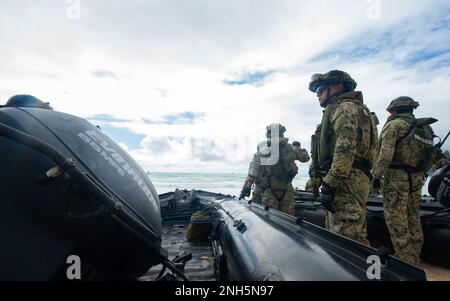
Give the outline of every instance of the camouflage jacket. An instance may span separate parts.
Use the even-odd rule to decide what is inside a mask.
[[[379,179],[383,177],[390,164],[395,160],[396,147],[399,139],[405,136],[411,127],[411,123],[405,120],[409,119],[413,122],[414,115],[407,113],[399,114],[397,118],[390,117],[384,126],[381,133],[380,142],[378,146],[379,153],[374,173],[374,177]]]
[[[311,136],[311,153],[310,151],[311,157],[311,163],[309,169],[309,175],[312,180],[318,176],[316,174],[319,162],[318,152],[319,146],[320,137],[321,125],[319,124],[316,128],[315,134]]]
[[[251,181],[251,185],[254,182],[258,183],[260,181],[258,181],[260,177],[261,172],[260,153],[258,152],[256,153],[255,153],[249,167],[247,178],[248,179]]]
[[[307,150],[302,148],[299,146],[291,145],[294,151],[296,160],[301,161],[299,162],[305,163],[309,161],[310,159],[310,157]]]
[[[324,182],[333,187],[337,187],[341,181],[345,181],[350,175],[351,170],[354,168],[355,161],[366,163],[370,169],[374,164],[376,157],[376,145],[378,141],[378,136],[375,123],[369,109],[363,103],[363,97],[362,92],[355,91],[342,94],[337,98],[335,102],[327,106],[322,119],[321,128],[321,134],[319,148],[319,157],[321,165],[328,165],[326,175],[323,179]]]

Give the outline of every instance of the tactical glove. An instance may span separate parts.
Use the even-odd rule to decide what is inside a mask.
[[[246,197],[250,196],[251,188],[247,186],[244,186],[240,194],[239,199],[244,199],[244,197]]]
[[[332,213],[334,214],[335,212],[335,210],[332,204],[334,197],[335,189],[327,184],[326,183],[322,183],[322,188],[320,194],[320,200],[322,204],[322,206]]]
[[[377,190],[381,188],[381,182],[379,178],[374,178],[372,181],[372,185],[375,190]]]
[[[434,154],[434,159],[433,157],[434,162],[436,162],[443,158],[443,153],[441,149],[437,149]]]

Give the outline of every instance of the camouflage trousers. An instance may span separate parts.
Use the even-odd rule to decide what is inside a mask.
[[[286,191],[274,191],[270,189],[265,189],[262,195],[262,204],[265,206],[270,206],[270,207],[286,213],[290,215],[295,215],[295,205],[294,190],[292,184],[289,184]]]
[[[424,240],[419,211],[420,207],[421,191],[424,181],[422,174],[412,174],[410,181],[407,173],[402,170],[388,169],[384,177],[383,184],[384,208],[384,213],[391,240],[396,256],[414,264],[420,263],[420,256]]]
[[[314,186],[313,179],[310,178],[305,185],[305,191],[310,192],[314,192]]]
[[[369,179],[360,169],[352,169],[349,177],[346,181],[342,181],[336,189],[333,204],[335,211],[334,215],[330,212],[326,211],[325,227],[332,232],[337,233],[346,237],[357,241],[364,244],[369,245],[369,241],[367,240],[366,219],[366,206],[371,184]]]
[[[257,184],[255,184],[253,192],[252,201],[256,203],[261,204],[262,202],[262,190],[261,185]]]
[[[321,184],[321,178],[317,178],[310,178],[307,182],[305,186],[305,191],[312,192],[315,200],[318,200],[320,196],[319,189],[319,188]]]

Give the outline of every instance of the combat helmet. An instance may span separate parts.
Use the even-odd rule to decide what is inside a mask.
[[[354,91],[357,85],[356,81],[347,73],[343,71],[337,70],[333,70],[323,74],[318,73],[313,75],[309,84],[309,91],[316,93],[317,89],[321,86],[329,86],[329,85],[342,83],[345,92]]]
[[[266,129],[266,136],[267,138],[271,138],[272,136],[272,130],[274,130],[278,129],[278,133],[279,137],[283,137],[284,136],[284,132],[286,132],[286,128],[282,125],[278,123],[274,123],[272,124],[267,126]]]
[[[5,107],[30,107],[46,109],[53,110],[51,106],[50,106],[48,102],[44,102],[37,98],[31,95],[15,95],[8,99],[8,100],[4,106]]]
[[[419,102],[416,101],[410,97],[406,96],[402,96],[397,98],[392,101],[391,102],[387,108],[388,113],[389,112],[392,112],[396,111],[401,108],[410,108],[417,109],[415,108],[419,107]]]

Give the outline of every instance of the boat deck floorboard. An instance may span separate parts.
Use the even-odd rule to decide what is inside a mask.
[[[448,268],[433,265],[425,263],[423,263],[420,265],[426,272],[428,282],[429,281],[450,281],[450,269]]]
[[[169,253],[169,259],[173,259],[179,252],[184,251],[192,253],[192,259],[186,263],[185,270],[185,274],[189,280],[198,281],[216,281],[213,265],[214,261],[213,251],[211,243],[196,243],[187,241],[186,237],[187,225],[171,225],[169,226],[163,226],[162,231],[162,236],[163,238],[162,245]],[[140,280],[145,281],[155,280],[163,266],[159,265],[151,268]]]

